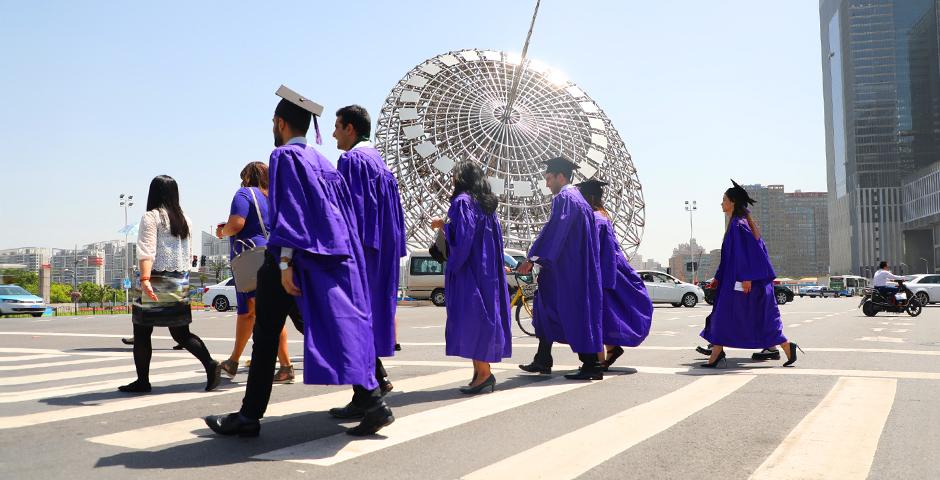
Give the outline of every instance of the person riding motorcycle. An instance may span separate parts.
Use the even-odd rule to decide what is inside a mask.
[[[889,303],[896,304],[896,295],[900,289],[896,286],[888,286],[886,282],[894,280],[908,280],[914,278],[909,276],[900,276],[894,275],[889,269],[888,261],[881,261],[879,264],[879,269],[873,276],[872,284],[874,289],[878,291]]]

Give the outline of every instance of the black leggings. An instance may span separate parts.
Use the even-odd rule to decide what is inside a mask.
[[[149,383],[149,371],[152,354],[152,345],[151,338],[154,327],[134,324],[133,329],[134,339],[133,352],[138,379],[142,383]],[[207,369],[212,362],[211,354],[201,339],[190,331],[188,325],[176,327],[168,327],[172,338],[198,359]]]

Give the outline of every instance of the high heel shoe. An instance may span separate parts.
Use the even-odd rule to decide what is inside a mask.
[[[602,364],[603,371],[609,371],[610,366],[614,364],[617,359],[624,354],[624,350],[621,346],[617,346],[613,349],[607,351],[606,356],[606,360]]]
[[[726,355],[724,351],[721,351],[718,356],[714,362],[701,364],[700,363],[699,367],[704,368],[721,368],[720,365],[722,362],[726,362]]]
[[[475,387],[469,386],[460,387],[459,390],[462,393],[472,395],[479,394],[488,387],[492,393],[495,389],[496,382],[495,375],[491,374],[485,381]]]
[[[789,343],[790,356],[786,362],[782,365],[785,367],[791,366],[793,364],[797,361],[797,350],[802,353],[806,353],[800,348],[800,346],[794,342]]]

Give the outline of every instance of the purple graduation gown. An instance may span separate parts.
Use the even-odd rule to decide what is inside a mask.
[[[701,336],[712,344],[738,348],[764,348],[788,341],[783,334],[781,318],[773,290],[773,281],[776,276],[763,240],[755,239],[746,219],[741,217],[733,217],[723,239],[720,264],[715,276],[718,287],[716,299]],[[749,294],[735,290],[735,282],[752,281],[752,288]]]
[[[402,209],[397,181],[377,150],[370,146],[359,146],[344,153],[339,157],[337,168],[349,187],[358,228],[357,232],[363,246],[371,303],[372,323],[376,355],[383,357],[393,356],[396,341],[395,320],[399,279],[400,258],[406,256],[404,215]]]
[[[599,212],[594,212],[600,244],[600,268],[603,292],[603,341],[605,345],[613,345],[633,347],[639,346],[649,334],[653,312],[653,306],[644,282],[628,262],[616,238],[613,226],[608,218]]]
[[[281,247],[293,247],[294,281],[303,294],[295,299],[304,320],[304,384],[358,384],[370,389],[378,387],[374,375],[375,357],[365,266],[350,194],[345,181],[327,159],[313,148],[305,145],[291,144],[276,148],[270,158],[270,211],[273,224],[268,241],[274,252],[279,257]]]
[[[503,244],[501,226],[495,214],[486,214],[475,199],[466,193],[462,193],[452,200],[448,215],[449,223],[444,227],[448,251],[448,258],[445,270],[445,287],[447,316],[445,334],[447,355],[488,362],[496,362],[511,356],[511,321],[507,282],[503,266]]]
[[[529,258],[538,257],[535,261],[540,265],[537,294],[534,301],[533,324],[540,339],[569,344],[575,353],[595,353],[603,350],[602,325],[602,300],[599,257],[599,240],[593,212],[577,188],[569,184],[557,194],[552,202],[551,216],[530,248]]]

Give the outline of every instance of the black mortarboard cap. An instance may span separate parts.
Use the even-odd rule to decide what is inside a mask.
[[[564,157],[559,156],[542,162],[540,163],[546,164],[546,173],[569,173],[578,168],[578,165]]]
[[[609,182],[604,182],[599,180],[589,179],[589,180],[576,184],[576,185],[583,194],[592,195],[602,195],[603,193],[602,187],[607,186]]]
[[[756,203],[756,200],[752,199],[744,188],[732,179],[731,180],[733,187],[729,189],[726,193],[731,201],[734,203],[738,203],[742,201],[748,204],[752,205]]]
[[[276,92],[276,95],[282,98],[275,110],[275,115],[287,121],[293,125],[309,125],[311,116],[313,121],[316,137],[317,144],[322,144],[322,140],[318,126],[317,117],[322,115],[324,107],[303,96],[283,85],[281,85]]]

